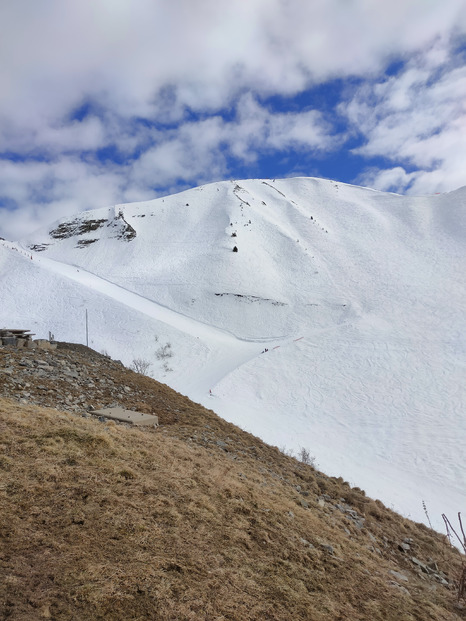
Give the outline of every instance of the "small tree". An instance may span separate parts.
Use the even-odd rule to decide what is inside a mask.
[[[129,368],[133,371],[140,374],[144,375],[148,375],[149,369],[151,367],[151,363],[141,358],[137,358],[132,360],[132,362]]]

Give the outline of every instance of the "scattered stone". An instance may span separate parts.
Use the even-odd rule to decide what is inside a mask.
[[[439,571],[439,569],[437,563],[434,561],[432,561],[427,564],[428,569],[432,570],[434,572],[438,573]]]
[[[433,578],[435,579],[441,584],[445,586],[449,586],[449,582],[444,577],[439,574],[435,573],[434,575],[433,573]]]
[[[365,518],[359,517],[357,520],[353,520],[353,522],[358,529],[360,530],[364,528],[365,522]]]
[[[401,580],[402,581],[407,582],[409,581],[408,577],[403,574],[400,572],[393,570],[389,570],[389,573],[394,576],[397,580]]]
[[[390,585],[396,588],[404,594],[410,596],[410,593],[407,588],[399,584],[395,581],[390,581]]]
[[[427,565],[423,563],[418,559],[416,557],[412,557],[411,560],[414,564],[420,568],[423,572],[427,574],[431,574],[432,572],[427,566]]]
[[[137,426],[147,426],[151,425],[156,426],[158,425],[158,417],[154,415],[145,414],[141,412],[137,412],[118,407],[108,408],[94,411],[96,415],[100,415],[99,420],[103,418],[103,423],[108,418],[122,422],[128,423]]]

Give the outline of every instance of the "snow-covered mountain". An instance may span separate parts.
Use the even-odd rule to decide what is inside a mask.
[[[0,326],[32,329],[42,338],[51,331],[58,340],[85,342],[85,310],[89,318],[89,345],[129,364],[137,357],[152,362],[150,374],[272,444],[289,449],[308,448],[322,471],[342,477],[415,520],[425,521],[423,500],[435,527],[442,529],[441,514],[466,510],[466,468],[463,457],[466,438],[466,347],[465,324],[466,294],[466,187],[448,194],[422,198],[405,197],[313,178],[254,180],[216,183],[152,201],[90,211],[60,221],[20,242],[0,242]]]

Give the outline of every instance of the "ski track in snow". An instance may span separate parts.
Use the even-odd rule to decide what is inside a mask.
[[[257,344],[274,346],[286,341],[285,337],[277,337],[270,339],[240,339],[227,330],[223,330],[188,317],[129,290],[81,268],[36,255],[33,259],[47,270],[63,276],[110,298],[151,318],[169,325],[179,331],[201,340],[208,346],[211,351],[209,365],[191,370],[189,381],[186,377],[189,390],[196,385],[198,395],[205,393],[213,387],[231,372],[261,353]]]

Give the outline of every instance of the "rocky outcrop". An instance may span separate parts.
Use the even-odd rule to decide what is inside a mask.
[[[138,410],[141,401],[145,400],[144,391],[136,386],[121,382],[122,371],[127,374],[126,379],[133,377],[138,380],[138,375],[124,368],[122,364],[83,347],[81,355],[72,349],[67,349],[61,345],[59,349],[53,350],[41,348],[23,349],[8,347],[0,347],[0,395],[16,399],[25,404],[36,404],[87,415],[100,408],[121,406],[129,410]]]
[[[86,220],[82,220],[77,218],[77,219],[59,224],[56,228],[51,230],[49,233],[52,238],[61,240],[95,231],[102,227],[107,221],[106,219]]]

